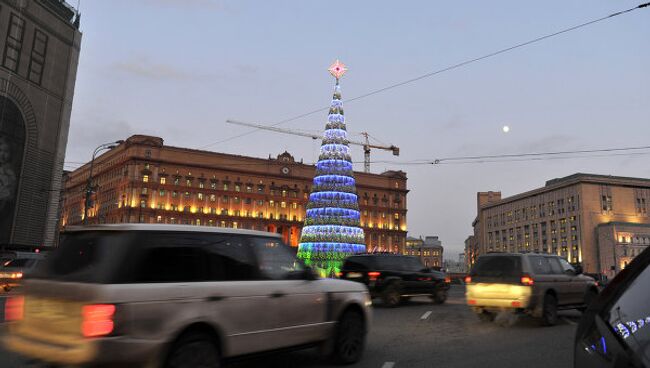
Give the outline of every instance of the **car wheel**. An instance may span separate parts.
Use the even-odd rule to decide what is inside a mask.
[[[542,324],[546,326],[552,326],[556,324],[558,319],[557,308],[557,300],[555,296],[551,294],[546,294],[543,301]]]
[[[435,304],[441,304],[445,302],[447,298],[447,292],[443,290],[437,290],[431,297],[431,298]]]
[[[401,300],[400,288],[396,283],[392,283],[387,286],[382,295],[382,300],[385,305],[391,307],[395,307],[400,304]]]
[[[585,294],[584,300],[584,304],[582,307],[578,308],[581,312],[584,312],[591,303],[597,298],[598,294],[595,290],[591,289],[589,289]]]
[[[220,367],[220,356],[219,351],[215,343],[208,335],[197,333],[193,333],[182,337],[174,344],[164,365],[165,368],[216,368]]]
[[[495,314],[491,312],[483,311],[482,312],[478,312],[476,313],[480,321],[485,322],[490,322],[494,321],[495,317]]]
[[[364,350],[366,333],[365,324],[363,317],[359,312],[351,311],[346,311],[337,324],[336,333],[333,346],[332,357],[335,362],[341,364],[352,364],[358,362],[361,358]]]

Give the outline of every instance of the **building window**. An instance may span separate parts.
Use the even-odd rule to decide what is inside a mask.
[[[394,219],[397,220],[399,219],[399,213],[395,213],[394,215]]]
[[[159,195],[160,197],[164,197],[166,195],[166,191],[162,189],[159,191]]]
[[[147,183],[149,182],[149,176],[147,175],[143,175],[142,180],[142,182]]]
[[[31,81],[40,85],[42,80],[42,77],[45,61],[46,52],[48,40],[48,36],[44,33],[37,29],[34,34],[29,67],[28,76]]]
[[[25,26],[25,21],[14,14],[11,14],[7,36],[5,45],[3,66],[17,73],[20,59]]]
[[[213,181],[210,185],[211,189],[215,189],[216,191],[217,187],[217,183]]]
[[[187,187],[191,187],[192,185],[192,180],[190,179],[186,179],[186,185]]]
[[[247,185],[246,188],[246,192],[250,193],[254,190],[253,189],[251,185]]]
[[[146,195],[148,194],[148,188],[144,187],[143,187],[141,191],[141,194]]]
[[[228,191],[229,189],[227,188],[229,188],[227,183],[224,183],[223,185],[223,189],[224,191]]]
[[[141,200],[140,203],[140,207],[142,208],[146,208],[146,202],[145,200]]]
[[[215,202],[216,200],[216,196],[215,194],[211,194],[209,198],[211,202]]]
[[[298,208],[298,204],[294,202],[293,204],[292,202],[292,207],[293,209],[297,209]]]
[[[160,180],[160,184],[164,185],[165,183],[166,185],[166,179],[165,177],[161,177]]]
[[[236,184],[235,186],[235,190],[236,192],[240,192],[241,190],[241,189],[240,185]]]
[[[184,194],[185,198],[190,198],[190,192],[186,191]]]
[[[281,208],[286,208],[286,202],[282,201],[281,204]]]
[[[179,185],[180,181],[180,180],[179,178],[175,178],[174,181],[174,185]]]
[[[178,197],[178,193],[177,191],[173,191],[172,194],[172,198],[176,198]]]
[[[197,197],[199,200],[203,200],[204,198],[203,193],[197,193]]]
[[[157,216],[157,222],[160,223],[162,222],[162,216],[158,215],[160,216]]]
[[[603,195],[602,198],[602,209],[607,212],[612,211],[612,197],[609,195]]]

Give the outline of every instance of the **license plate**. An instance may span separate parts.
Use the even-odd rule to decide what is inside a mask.
[[[361,273],[355,272],[352,272],[348,273],[347,277],[350,278],[360,278],[364,275]]]

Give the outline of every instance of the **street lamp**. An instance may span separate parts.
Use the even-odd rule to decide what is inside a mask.
[[[100,145],[94,150],[90,164],[89,174],[86,186],[86,195],[84,205],[84,214],[83,223],[85,226],[88,222],[88,214],[90,205],[92,190],[93,171],[94,161],[97,154],[98,153],[104,150],[109,150],[114,148],[124,142],[122,139],[117,141],[103,144]]]

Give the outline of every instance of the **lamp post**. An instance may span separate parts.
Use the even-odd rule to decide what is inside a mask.
[[[122,139],[117,141],[103,144],[100,145],[94,150],[90,164],[89,174],[86,186],[86,195],[84,203],[84,214],[83,223],[85,226],[88,222],[88,214],[89,210],[92,191],[93,171],[94,161],[97,154],[98,153],[104,150],[109,150],[114,148],[124,142]]]

